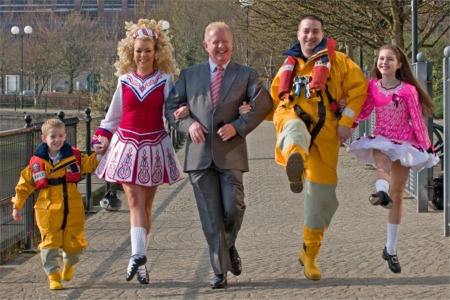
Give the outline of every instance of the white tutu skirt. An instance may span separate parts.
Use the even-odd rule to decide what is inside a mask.
[[[347,151],[355,156],[360,162],[368,164],[375,164],[373,156],[373,149],[377,149],[388,156],[391,161],[399,160],[402,166],[413,168],[418,171],[424,168],[429,168],[434,166],[439,163],[439,158],[433,153],[429,153],[424,150],[419,150],[407,142],[396,142],[379,135],[375,137],[371,136],[361,137],[348,146]]]
[[[109,182],[126,183],[135,184],[148,187],[160,185],[165,183],[172,184],[182,179],[182,169],[179,163],[170,139],[166,131],[162,131],[145,134],[139,134],[119,128],[113,136],[107,150],[95,172],[98,177],[104,179]]]

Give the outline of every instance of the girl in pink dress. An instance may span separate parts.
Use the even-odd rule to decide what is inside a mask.
[[[177,71],[173,57],[173,48],[167,36],[162,29],[163,21],[140,19],[137,24],[126,22],[126,37],[119,42],[118,51],[119,59],[115,64],[119,78],[117,88],[105,118],[101,123],[92,140],[95,153],[104,155],[96,171],[97,176],[109,182],[121,183],[128,201],[130,212],[131,255],[125,280],[129,281],[137,274],[138,281],[143,284],[149,284],[149,276],[146,266],[146,254],[149,242],[152,222],[152,206],[158,185],[166,183],[172,184],[182,179],[182,169],[177,159],[176,154],[164,125],[164,103],[173,87],[172,77]],[[182,107],[175,114],[179,119],[188,113],[188,107]]]
[[[375,128],[372,135],[359,138],[348,147],[347,151],[355,155],[361,162],[376,165],[376,192],[370,196],[369,200],[372,205],[380,205],[388,209],[387,242],[382,254],[392,272],[400,273],[401,269],[396,252],[396,247],[402,212],[402,199],[410,168],[420,169],[433,167],[439,162],[439,158],[434,154],[434,150],[429,138],[428,132],[423,118],[431,116],[434,110],[434,105],[430,97],[423,89],[412,73],[407,57],[396,45],[384,45],[379,49],[372,73],[375,78],[370,81],[368,92],[368,96],[357,120],[367,119],[375,108]]]

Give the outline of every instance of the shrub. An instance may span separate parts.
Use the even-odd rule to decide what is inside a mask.
[[[443,115],[444,112],[443,107],[443,95],[441,94],[442,95],[435,96],[433,100],[434,100],[435,105],[436,109],[434,116],[435,119],[443,119],[444,116]]]

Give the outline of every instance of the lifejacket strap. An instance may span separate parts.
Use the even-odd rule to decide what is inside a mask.
[[[62,183],[63,187],[63,191],[64,207],[64,213],[63,222],[61,228],[63,230],[65,229],[67,222],[67,217],[69,213],[68,195],[67,186],[67,185],[64,177],[64,182]]]
[[[52,178],[47,180],[49,185],[54,185],[52,186],[59,185],[66,183],[66,177],[64,176],[62,177],[56,178]]]

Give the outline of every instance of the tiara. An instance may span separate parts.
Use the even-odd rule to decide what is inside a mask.
[[[154,31],[150,29],[142,28],[135,32],[134,32],[132,36],[134,39],[138,37],[139,36],[147,36],[151,37],[155,39],[158,39],[158,34]]]

